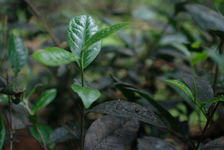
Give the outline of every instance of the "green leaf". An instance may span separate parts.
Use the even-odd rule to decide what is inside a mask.
[[[50,134],[54,131],[48,126],[43,124],[38,123],[34,125],[29,128],[30,133],[41,143],[43,144],[43,142],[41,138],[42,135],[44,141],[48,147],[52,147],[53,146],[49,141]]]
[[[220,68],[220,69],[224,70],[224,54],[219,54],[215,49],[211,49],[207,51],[207,55],[208,53],[209,57],[211,57],[211,58]]]
[[[165,81],[173,85],[174,85],[180,89],[188,96],[192,99],[190,100],[194,100],[194,97],[190,89],[183,83],[177,80],[167,80]]]
[[[184,44],[178,43],[175,43],[171,44],[172,46],[184,54],[185,56],[190,57],[191,53],[190,52]]]
[[[3,145],[5,140],[6,130],[4,124],[3,118],[0,112],[0,150],[2,150]]]
[[[109,27],[101,30],[96,33],[87,41],[86,42],[83,49],[85,50],[87,48],[93,44],[107,37],[115,32],[116,32],[122,28],[128,25],[130,23],[118,23],[120,24],[116,24]]]
[[[71,87],[74,92],[78,93],[78,94],[80,97],[86,109],[88,109],[91,105],[94,102],[99,98],[101,94],[97,89],[91,88],[82,87],[78,85],[74,84],[73,83]]]
[[[13,70],[16,75],[18,74],[18,73],[25,64],[26,64],[27,60],[28,53],[27,53],[23,40],[16,36],[12,34],[11,34],[9,39],[8,48],[8,54],[9,60],[11,64]]]
[[[216,102],[220,101],[224,101],[224,97],[219,97],[215,98],[211,100],[205,101],[199,104],[202,106],[204,106],[204,105]]]
[[[213,10],[205,6],[197,4],[187,4],[186,6],[185,4],[185,8],[197,24],[202,28],[206,30],[218,31],[223,33],[224,31],[224,25],[223,27],[224,21],[224,16],[220,13]]]
[[[70,48],[72,52],[76,57],[80,59],[79,61],[77,61],[77,62],[80,68],[80,60],[82,61],[82,67],[84,68],[88,66],[96,57],[99,53],[101,48],[101,41],[99,41],[86,49],[86,52],[83,54],[81,54],[84,46],[87,40],[88,41],[98,30],[98,26],[97,26],[95,21],[91,16],[83,15],[79,15],[70,20],[67,31],[68,43]],[[82,60],[85,58],[85,61]]]
[[[44,107],[53,101],[56,96],[57,92],[57,90],[55,89],[50,89],[48,90],[47,90],[43,93],[41,95],[37,100],[35,104],[33,105],[32,109],[33,113],[35,113],[40,109]]]
[[[44,65],[49,66],[58,66],[63,64],[67,64],[78,60],[78,58],[71,53],[63,49],[55,47],[51,47],[35,52],[32,56],[35,60]]]
[[[204,52],[195,52],[191,53],[191,57],[190,55],[191,60],[191,64],[194,65],[197,63],[207,59],[208,58],[208,54]]]

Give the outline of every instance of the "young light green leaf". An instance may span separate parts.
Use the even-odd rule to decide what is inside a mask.
[[[32,108],[32,112],[35,113],[40,109],[44,107],[53,101],[56,96],[57,92],[57,90],[55,89],[50,89],[48,90],[47,90],[43,93],[41,95],[37,100],[35,104],[34,104]]]
[[[16,75],[18,74],[18,73],[25,64],[26,64],[27,60],[28,53],[27,53],[23,40],[13,34],[11,34],[9,39],[8,48],[8,54],[9,60],[11,64],[13,70]]]
[[[191,60],[191,64],[193,65],[197,64],[197,63],[207,59],[208,58],[208,54],[204,52],[195,52],[191,53],[191,57],[190,55]]]
[[[48,147],[52,147],[53,146],[49,141],[50,134],[51,134],[53,130],[48,126],[43,124],[38,123],[34,125],[29,128],[30,133],[41,143],[43,144],[43,142],[41,136],[42,136],[44,141]]]
[[[101,30],[94,34],[91,38],[87,40],[83,48],[83,50],[84,50],[93,44],[107,37],[115,32],[116,32],[122,28],[128,25],[130,23],[118,23],[120,24],[116,24],[109,27]]]
[[[70,20],[67,31],[68,43],[70,48],[72,52],[76,57],[80,59],[87,58],[88,58],[88,62],[86,61],[81,60],[77,61],[77,62],[80,67],[80,61],[84,62],[83,63],[82,65],[86,67],[94,60],[99,53],[101,48],[101,41],[99,41],[86,49],[87,53],[83,54],[82,58],[81,57],[81,53],[86,42],[87,41],[98,31],[98,26],[97,26],[95,21],[91,16],[83,15],[79,15]]]
[[[224,97],[219,97],[215,98],[211,100],[205,101],[199,104],[202,106],[202,107],[207,104],[214,103],[220,101],[224,101]]]
[[[71,53],[63,49],[55,47],[50,47],[36,52],[31,56],[35,59],[35,60],[44,65],[51,66],[58,66],[63,64],[67,64],[71,62],[76,61],[79,59]]]
[[[0,114],[0,150],[2,150],[3,145],[5,140],[6,130],[5,128],[3,119],[1,113]]]
[[[174,85],[180,89],[188,96],[192,99],[190,100],[194,100],[194,97],[190,89],[183,83],[177,80],[166,80],[166,82],[167,82]]]
[[[74,84],[73,83],[71,87],[74,92],[78,93],[78,94],[80,97],[86,109],[88,109],[91,105],[94,102],[99,98],[101,94],[97,89],[91,88],[82,87],[78,85]]]

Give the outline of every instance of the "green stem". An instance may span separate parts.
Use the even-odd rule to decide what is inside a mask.
[[[83,150],[84,148],[84,137],[85,135],[84,130],[85,116],[85,109],[82,103],[81,108],[81,130],[80,145],[80,150]],[[81,77],[81,84],[83,88],[84,86],[84,74],[83,61],[82,56],[83,58],[83,53],[81,53],[80,65]]]
[[[39,135],[43,144],[43,146],[44,150],[48,150],[48,149],[43,136],[40,130],[37,125],[38,124],[35,124],[35,128],[36,128]]]

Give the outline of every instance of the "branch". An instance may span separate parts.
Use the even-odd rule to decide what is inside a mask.
[[[56,37],[49,27],[46,21],[43,19],[38,11],[29,0],[24,0],[32,10],[34,12],[35,16],[37,16],[44,26],[44,27],[47,31],[52,39],[58,47],[62,47],[62,44],[61,46],[60,42]]]

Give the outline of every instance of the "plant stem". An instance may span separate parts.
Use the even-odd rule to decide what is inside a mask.
[[[13,150],[13,134],[12,119],[12,103],[11,96],[8,95],[8,99],[9,109],[9,132],[10,136],[9,134],[10,138],[10,150]],[[7,74],[7,86],[9,84],[9,80],[8,71]]]
[[[81,150],[85,149],[83,148],[84,146],[84,137],[85,135],[84,130],[85,116],[85,109],[82,103],[81,106],[81,130],[80,145],[80,150]],[[82,52],[81,54],[80,64],[81,76],[81,84],[83,88],[84,86],[84,74],[83,63],[82,59],[83,61],[82,56]]]
[[[201,138],[200,138],[198,143],[196,147],[196,150],[198,149],[202,140],[203,135],[204,136],[209,125],[212,121],[213,116],[220,102],[216,102],[218,103],[213,103],[210,107],[207,114],[208,115],[207,119],[206,124],[202,132]],[[214,94],[215,95],[217,94],[216,87],[217,82],[219,74],[219,69],[217,64],[216,66],[214,78],[213,88]],[[223,41],[222,38],[218,47],[219,52],[220,56],[223,52],[224,39]]]
[[[48,150],[47,146],[46,145],[45,141],[41,132],[37,125],[35,123],[35,128],[36,128],[40,137],[43,144],[43,146],[44,150]]]

